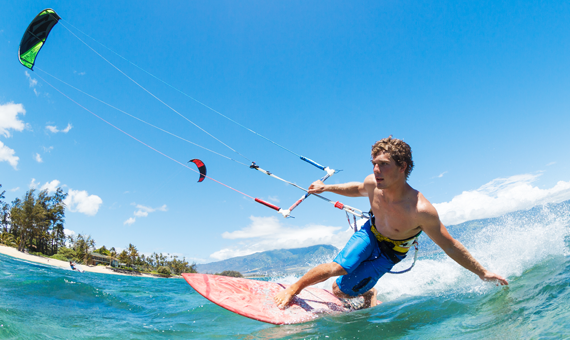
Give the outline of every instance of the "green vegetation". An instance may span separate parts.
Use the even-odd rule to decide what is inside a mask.
[[[71,261],[74,259],[70,257],[66,257],[61,254],[58,253],[58,254],[53,255],[49,258],[51,258],[62,261],[67,261],[65,262]]]
[[[216,275],[226,276],[231,277],[236,277],[240,278],[244,276],[239,272],[237,271],[227,270],[220,273],[216,273]]]
[[[102,246],[102,247],[93,251],[95,253],[96,253],[107,256],[112,256],[110,250],[107,250],[105,246]],[[115,249],[113,248],[112,248],[113,250]]]
[[[11,205],[2,201],[6,197],[4,196],[5,190],[0,195],[0,227],[2,234],[0,239],[5,245],[16,246],[19,251],[26,249],[48,255],[52,255],[57,253],[59,248],[65,244],[66,237],[63,231],[64,217],[64,210],[65,206],[63,202],[67,195],[63,193],[62,188],[57,188],[53,195],[50,195],[47,190],[42,190],[36,196],[36,190],[32,189],[27,192],[22,199],[18,198],[13,201]]]
[[[71,261],[86,264],[93,264],[93,254],[103,255],[118,261],[122,269],[130,271],[153,273],[159,273],[164,276],[177,275],[185,272],[190,273],[196,273],[196,263],[190,264],[184,258],[180,259],[175,256],[154,253],[148,256],[141,255],[132,243],[127,248],[119,253],[112,246],[109,250],[104,246],[96,248],[96,242],[89,235],[65,236],[64,229],[65,205],[64,200],[67,196],[60,187],[51,196],[47,190],[43,190],[36,194],[36,189],[31,189],[21,198],[17,198],[10,204],[3,202],[5,191],[0,191],[0,243],[16,248],[20,251],[27,251],[32,254],[64,261]]]
[[[77,261],[76,257],[76,253],[73,249],[65,247],[61,247],[58,252],[58,253],[52,256],[52,258],[66,261],[70,261],[74,260]]]
[[[162,266],[158,268],[157,271],[160,274],[167,275],[171,275],[171,273],[170,268]]]

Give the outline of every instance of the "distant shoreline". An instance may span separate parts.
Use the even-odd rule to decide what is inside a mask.
[[[38,256],[18,251],[16,248],[0,245],[0,254],[2,254],[21,260],[38,263],[54,267],[62,268],[67,270],[71,270],[69,262]],[[116,272],[105,266],[95,266],[81,265],[81,267],[85,272],[89,272],[105,274],[139,277],[158,278],[162,278],[160,277],[143,273],[139,275],[120,273]],[[169,278],[181,278],[181,276],[172,276]]]

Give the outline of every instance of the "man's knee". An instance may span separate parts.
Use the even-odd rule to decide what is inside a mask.
[[[335,280],[333,283],[333,294],[338,297],[341,298],[350,298],[352,297],[348,295],[341,291],[341,290]]]
[[[337,297],[344,294],[343,292],[342,294],[342,292],[338,286],[338,284],[334,281],[332,286],[333,294],[337,296]]]

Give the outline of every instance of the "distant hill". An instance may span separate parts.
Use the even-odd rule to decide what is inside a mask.
[[[273,274],[277,273],[286,274],[292,274],[303,273],[315,266],[322,263],[331,261],[339,250],[335,247],[331,245],[317,245],[309,247],[292,249],[284,249],[268,251],[253,254],[205,264],[197,264],[197,271],[200,273],[218,273],[227,270],[231,270],[238,271],[247,276]]]

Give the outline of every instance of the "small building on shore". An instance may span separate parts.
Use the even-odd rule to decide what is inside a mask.
[[[91,264],[94,265],[102,264],[107,265],[113,267],[118,267],[120,262],[116,259],[115,259],[110,256],[100,254],[98,253],[92,252],[90,253],[91,259]]]

